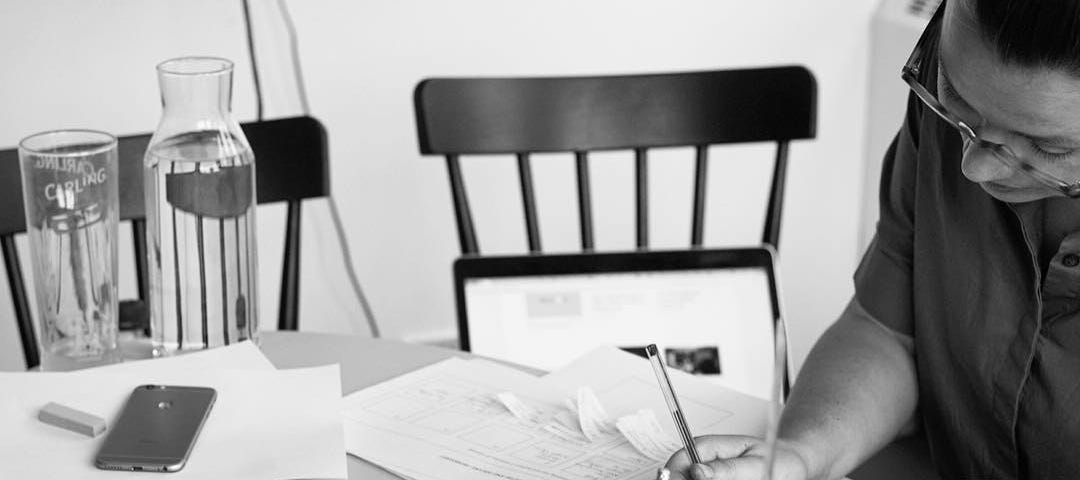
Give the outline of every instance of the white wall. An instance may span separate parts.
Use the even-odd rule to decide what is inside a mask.
[[[671,71],[802,63],[816,75],[819,86],[819,138],[792,144],[780,263],[795,360],[799,365],[818,334],[837,316],[852,291],[850,277],[855,265],[865,112],[868,23],[874,3],[861,0],[666,1],[396,1],[305,0],[290,3],[301,38],[301,50],[313,114],[328,126],[331,147],[333,191],[344,218],[358,272],[386,336],[425,340],[452,335],[455,327],[450,267],[458,249],[443,161],[418,155],[411,102],[413,85],[427,76],[592,74]],[[99,128],[123,134],[153,130],[159,111],[153,66],[162,59],[188,53],[218,54],[237,60],[235,110],[242,120],[253,118],[253,95],[243,43],[239,1],[25,0],[0,5],[0,59],[7,67],[0,75],[0,144],[9,145],[35,131],[66,126]],[[707,243],[715,246],[758,243],[772,153],[770,146],[714,148]],[[359,310],[349,297],[324,205],[305,210],[303,329],[354,331]],[[465,169],[485,251],[518,252],[525,250],[512,162],[498,157],[468,160]],[[661,151],[652,158],[653,236],[655,246],[677,248],[688,242],[691,163],[690,151]],[[598,155],[594,166],[598,247],[607,250],[632,247],[632,167],[627,154]],[[572,250],[577,239],[570,158],[546,155],[534,161],[545,247]],[[298,112],[274,1],[254,2],[270,117]],[[280,261],[281,211],[263,211],[259,216],[263,323],[273,323]],[[12,367],[19,357],[5,287],[0,290],[0,366]]]

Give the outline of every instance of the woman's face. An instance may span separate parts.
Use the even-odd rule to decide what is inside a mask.
[[[979,136],[989,141],[1007,145],[1019,159],[1069,183],[1080,180],[1080,78],[1065,72],[1038,67],[1022,67],[1005,63],[999,58],[992,44],[981,36],[970,3],[978,0],[949,1],[943,18],[938,83],[938,97],[945,107],[974,127]],[[1005,165],[988,150],[965,144],[962,165],[963,174],[997,199],[1008,202],[1026,202],[1056,195],[1032,178]]]

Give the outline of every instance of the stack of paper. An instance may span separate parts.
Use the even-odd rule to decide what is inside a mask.
[[[169,479],[220,479],[347,478],[340,417],[341,387],[338,366],[277,371],[251,341],[234,345],[171,358],[135,362],[71,373],[0,373],[0,466],[0,478],[23,479],[45,478],[112,479],[157,475],[97,470],[92,461],[105,435],[91,438],[41,423],[36,418],[39,408],[54,401],[105,418],[111,425],[132,390],[140,384],[208,386],[217,390],[217,399],[183,471],[169,475]]]
[[[347,452],[416,480],[454,479],[545,480],[652,479],[668,456],[681,446],[649,362],[613,348],[596,350],[563,369],[540,378],[489,361],[451,359],[349,395],[345,400],[345,431]],[[768,403],[677,371],[671,375],[693,434],[719,433],[760,435],[763,431]]]

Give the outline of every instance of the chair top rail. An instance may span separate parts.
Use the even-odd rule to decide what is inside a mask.
[[[414,93],[420,149],[423,154],[501,154],[523,152],[589,151],[805,139],[816,136],[816,83],[812,74],[802,66],[776,67],[663,74],[571,77],[492,78],[434,78],[421,81]]]
[[[329,157],[326,130],[319,121],[310,117],[293,117],[266,121],[245,123],[241,125],[256,157],[256,183],[258,204],[262,204],[327,196],[330,192],[329,171]],[[140,219],[145,217],[143,174],[143,159],[151,137],[148,133],[120,137],[118,143],[120,220]],[[20,169],[17,148],[0,150],[0,237],[26,231]]]

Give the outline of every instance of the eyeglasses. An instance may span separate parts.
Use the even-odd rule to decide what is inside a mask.
[[[921,101],[947,123],[959,131],[962,137],[974,147],[991,152],[995,158],[1011,169],[1024,174],[1056,193],[1073,198],[1080,198],[1080,181],[1068,182],[1044,171],[1032,164],[1021,160],[1009,146],[982,139],[970,125],[945,107],[919,80],[928,48],[936,47],[935,39],[940,29],[941,20],[945,9],[943,1],[931,19],[902,70],[902,78]]]

